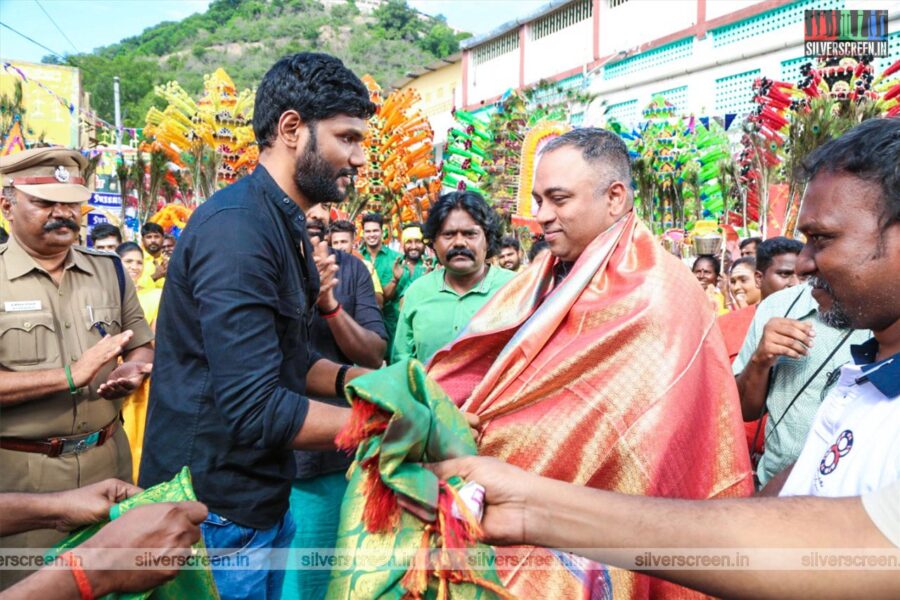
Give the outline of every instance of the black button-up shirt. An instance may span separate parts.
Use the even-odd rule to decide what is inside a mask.
[[[253,174],[220,191],[194,211],[170,261],[157,322],[156,349],[139,483],[145,487],[169,480],[185,465],[189,466],[197,496],[210,510],[244,526],[265,530],[276,525],[288,509],[290,483],[296,471],[289,444],[302,427],[308,408],[305,387],[307,370],[319,357],[309,342],[309,311],[315,304],[319,283],[302,211],[278,186],[264,167],[258,166]]]

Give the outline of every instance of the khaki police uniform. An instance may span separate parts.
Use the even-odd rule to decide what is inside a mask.
[[[130,278],[124,276],[124,298],[113,255],[73,246],[64,261],[64,272],[59,286],[30,256],[12,233],[8,242],[0,247],[0,369],[21,372],[60,369],[77,361],[83,353],[102,338],[101,329],[112,336],[130,328],[134,333],[125,351],[147,344],[153,339]],[[97,390],[117,365],[111,360],[79,394],[73,395],[67,390],[0,408],[0,439],[49,441],[54,438],[69,438],[65,452],[55,457],[45,453],[0,449],[0,492],[53,492],[85,486],[114,476],[131,482],[132,465],[128,441],[117,421],[124,398],[111,401],[99,397]],[[38,530],[0,538],[0,548],[43,548],[52,546],[66,535],[54,530]],[[25,157],[31,177],[19,178],[16,166],[0,163],[0,176],[4,187],[15,181],[43,181],[46,176]],[[49,152],[35,159],[47,164],[55,179],[59,164],[76,173],[78,168],[63,160],[76,152],[62,149],[40,149]],[[33,188],[51,187],[53,183],[24,183],[28,194],[49,200],[85,197],[65,190],[60,193]],[[0,590],[27,573],[0,570]],[[88,436],[105,428],[102,445],[97,445],[98,436]],[[82,436],[85,441],[80,447],[77,443]]]

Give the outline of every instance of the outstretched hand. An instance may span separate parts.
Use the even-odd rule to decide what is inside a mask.
[[[485,536],[483,541],[493,544],[506,545],[527,543],[526,536],[526,510],[529,496],[540,487],[541,478],[494,458],[479,456],[468,456],[425,465],[443,481],[457,475],[467,481],[474,481],[485,488],[485,510],[481,525]]]
[[[148,363],[137,361],[129,361],[123,363],[111,372],[106,382],[100,385],[98,389],[98,395],[106,399],[113,399],[123,397],[129,395],[141,385],[146,377],[152,372],[152,363]]]

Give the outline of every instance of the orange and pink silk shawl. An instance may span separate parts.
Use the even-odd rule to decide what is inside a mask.
[[[554,256],[548,255],[505,286],[477,314],[459,338],[433,356],[428,372],[463,411],[477,413],[485,424],[478,442],[480,454],[497,457],[531,472],[579,485],[637,495],[697,499],[749,496],[753,490],[737,392],[723,340],[706,297],[689,271],[655,242],[652,235],[632,212],[596,238],[580,257],[564,280],[554,288],[553,279]],[[497,569],[502,581],[519,598],[559,598],[598,597],[606,595],[600,588],[611,584],[614,598],[686,598],[700,595],[652,577],[618,569],[578,568],[560,562],[558,568],[540,570],[527,568]],[[523,549],[536,559],[561,556],[544,548]],[[616,527],[616,523],[597,523],[597,527]]]

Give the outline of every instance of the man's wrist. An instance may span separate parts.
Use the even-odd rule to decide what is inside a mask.
[[[349,382],[356,378],[366,374],[374,370],[363,367],[353,366],[347,370],[345,377],[345,382]]]
[[[335,298],[330,301],[326,301],[318,302],[317,305],[320,314],[324,315],[328,314],[332,314],[336,312],[340,308],[340,304]]]
[[[65,502],[60,496],[63,492],[55,492],[51,493],[12,493],[8,496],[17,498],[15,505],[21,506],[22,510],[19,518],[23,525],[29,525],[28,529],[56,529],[62,518]]]
[[[66,501],[66,492],[54,492],[36,495],[36,502],[40,502],[40,512],[42,516],[42,520],[46,528],[53,529],[57,529],[63,520],[65,511],[69,502]]]
[[[531,491],[525,499],[523,514],[523,530],[522,535],[524,544],[533,545],[545,545],[552,544],[553,536],[553,530],[561,517],[565,516],[560,514],[560,506],[553,506],[558,499],[553,492],[553,482],[544,480],[537,477],[535,482],[530,487]]]
[[[327,319],[331,317],[335,317],[341,309],[341,303],[336,300],[332,303],[328,304],[324,306],[320,304],[318,308],[319,308],[319,316],[323,317]]]
[[[91,549],[81,553],[77,548],[72,551],[76,559],[81,561],[83,571],[89,582],[95,598],[100,598],[117,590],[118,586],[116,581],[122,572],[103,558],[106,553]],[[121,553],[122,549],[113,549],[110,554]],[[87,542],[84,547],[88,549]]]
[[[332,289],[327,294],[319,298],[316,303],[320,313],[330,313],[335,311],[339,305],[339,302],[335,296]]]
[[[75,387],[79,389],[89,384],[92,377],[86,375],[82,372],[82,368],[80,367],[81,359],[69,364],[69,372],[71,375]],[[64,374],[66,381],[66,389],[69,388],[68,376]]]
[[[769,360],[761,356],[759,352],[754,352],[751,356],[748,366],[757,370],[760,372],[767,371],[774,365],[775,360]]]
[[[344,364],[340,366],[338,369],[335,380],[335,396],[339,398],[344,398],[344,387],[346,383],[346,376],[351,367],[352,366]]]

